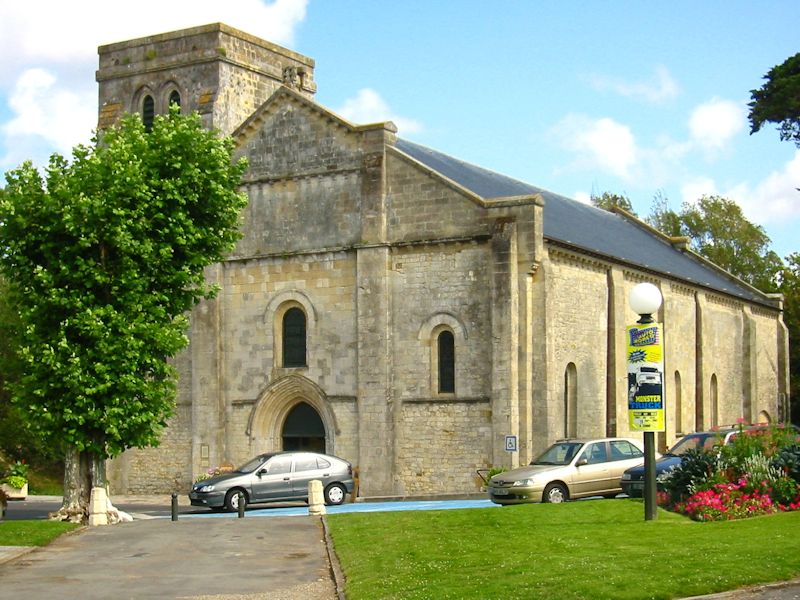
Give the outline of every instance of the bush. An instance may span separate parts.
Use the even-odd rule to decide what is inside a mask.
[[[699,520],[712,520],[735,519],[771,513],[781,510],[800,510],[800,447],[795,430],[781,426],[753,430],[740,430],[728,445],[707,450],[695,449],[684,454],[680,465],[659,479],[666,494],[659,499],[660,504]]]
[[[694,493],[704,487],[709,487],[715,483],[725,483],[725,478],[719,475],[725,470],[725,465],[718,452],[701,448],[688,450],[683,456],[681,463],[676,467],[661,476],[660,481],[664,490],[669,495],[669,502],[673,504],[682,502]]]
[[[784,474],[796,481],[800,481],[800,444],[795,444],[780,449],[772,458],[772,463],[776,468],[781,469]]]
[[[4,478],[3,483],[4,483],[13,488],[19,489],[24,487],[27,483],[27,479],[23,477],[14,475],[11,475]]]

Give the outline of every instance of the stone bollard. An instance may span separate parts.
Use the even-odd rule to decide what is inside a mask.
[[[323,498],[323,493],[322,482],[318,480],[311,480],[308,485],[308,511],[309,515],[321,515],[326,514],[326,511]]]
[[[88,526],[108,525],[108,499],[105,488],[101,487],[92,487],[89,506],[89,511]]]

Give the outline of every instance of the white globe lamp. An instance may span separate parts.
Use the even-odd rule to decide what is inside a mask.
[[[631,289],[629,296],[629,305],[634,311],[642,317],[642,322],[652,322],[652,315],[658,310],[662,303],[662,295],[658,287],[650,283],[639,283]]]

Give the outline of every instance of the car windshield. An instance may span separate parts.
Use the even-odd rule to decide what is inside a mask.
[[[236,469],[237,472],[246,473],[251,473],[274,454],[266,454],[264,455],[260,455],[250,460],[241,466]]]
[[[721,435],[715,432],[701,433],[687,435],[682,438],[669,450],[667,454],[677,456],[681,456],[694,449],[709,449],[716,445],[720,444],[722,439]]]
[[[557,442],[550,447],[540,456],[530,463],[530,465],[568,465],[584,444],[581,442]]]

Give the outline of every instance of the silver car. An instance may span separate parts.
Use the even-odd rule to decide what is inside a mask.
[[[245,504],[283,501],[308,500],[308,487],[310,480],[322,481],[324,502],[329,505],[337,505],[343,503],[347,493],[352,493],[354,485],[352,466],[349,462],[334,456],[308,452],[274,452],[257,456],[235,470],[193,483],[189,496],[192,506],[203,506],[214,509],[238,510],[240,493]]]
[[[643,445],[639,440],[623,438],[600,438],[596,439],[562,439],[552,445],[540,456],[527,466],[500,473],[492,477],[488,485],[489,496],[492,502],[503,505],[512,504],[544,502],[563,502],[570,499],[592,496],[614,497],[621,492],[621,476],[626,469],[644,462]]]

